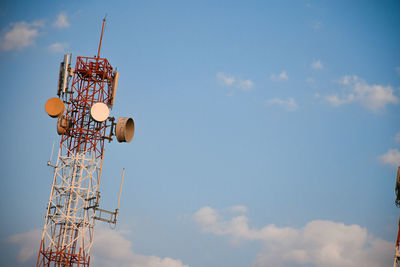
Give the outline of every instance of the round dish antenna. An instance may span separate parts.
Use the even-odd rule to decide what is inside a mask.
[[[48,115],[53,118],[55,118],[59,117],[63,114],[65,110],[65,106],[62,100],[56,97],[53,97],[48,100],[45,105],[45,110]]]
[[[116,125],[116,137],[118,142],[130,142],[132,139],[134,135],[135,125],[134,127],[134,122],[132,118],[123,117],[119,117],[117,122]]]
[[[106,104],[105,104],[101,102],[97,102],[99,103],[95,103],[91,108],[90,113],[92,118],[97,122],[102,122],[106,120],[109,116],[110,111]]]

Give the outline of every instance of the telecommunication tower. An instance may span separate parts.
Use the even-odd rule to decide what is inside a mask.
[[[123,170],[117,207],[116,211],[109,211],[99,208],[100,185],[104,155],[104,145],[106,141],[111,142],[115,135],[118,142],[130,142],[134,135],[134,122],[132,118],[120,117],[116,122],[114,117],[109,116],[114,103],[119,75],[106,58],[100,58],[100,52],[105,22],[104,18],[97,56],[91,57],[76,57],[75,69],[71,68],[72,55],[66,54],[61,64],[56,97],[51,98],[46,102],[45,109],[49,116],[57,119],[57,132],[61,137],[57,160],[54,165],[49,160],[48,165],[54,168],[54,174],[36,266],[89,266],[94,233],[95,219],[116,224],[125,169]]]
[[[400,267],[400,218],[399,216],[398,232],[396,241],[395,246],[394,266],[395,267]],[[397,207],[400,207],[400,167],[398,167],[397,176],[395,187],[396,198],[395,203]]]

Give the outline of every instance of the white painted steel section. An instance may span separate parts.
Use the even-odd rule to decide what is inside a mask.
[[[45,250],[50,251],[60,251],[60,248],[69,253],[75,253],[81,250],[87,255],[90,255],[90,251],[93,243],[93,231],[95,223],[94,219],[96,211],[96,207],[101,173],[102,159],[96,159],[84,153],[67,156],[67,153],[62,153],[60,148],[58,156],[57,163],[54,170],[53,182],[46,214],[46,218],[42,236]]]

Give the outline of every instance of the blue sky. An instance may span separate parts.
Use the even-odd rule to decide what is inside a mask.
[[[392,264],[399,212],[394,205],[394,187],[396,171],[400,163],[400,131],[399,122],[400,86],[400,5],[395,1],[124,1],[116,3],[108,1],[44,1],[39,4],[28,1],[3,1],[0,7],[0,74],[3,96],[0,100],[2,130],[0,134],[2,179],[0,207],[3,215],[0,225],[1,266],[31,266],[37,255],[51,183],[52,171],[46,166],[53,142],[59,142],[54,121],[44,113],[44,102],[55,95],[60,61],[65,53],[81,56],[94,56],[97,52],[102,20],[108,14],[101,53],[121,74],[112,116],[133,116],[136,127],[135,139],[129,144],[107,143],[103,172],[101,206],[106,209],[115,209],[122,168],[126,167],[126,178],[121,201],[119,223],[114,231],[99,221],[96,226],[93,266],[158,266],[162,267],[245,266],[384,266]]]

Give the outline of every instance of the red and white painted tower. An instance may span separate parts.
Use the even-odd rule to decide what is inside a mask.
[[[399,216],[398,232],[395,247],[394,266],[395,267],[400,267],[400,246],[399,248],[400,242],[400,218]],[[395,188],[396,196],[396,200],[395,202],[396,206],[400,207],[400,166],[398,169],[396,183]]]
[[[76,57],[75,69],[71,68],[72,55],[65,55],[64,60],[61,64],[57,93],[57,97],[50,98],[46,103],[45,109],[49,116],[57,119],[57,132],[61,137],[57,160],[54,166],[49,160],[48,165],[54,168],[54,174],[37,261],[37,266],[89,266],[95,223],[95,219],[115,224],[117,219],[120,197],[115,211],[108,211],[99,208],[100,193],[99,189],[104,157],[104,145],[106,141],[111,142],[114,135],[119,142],[130,142],[134,134],[134,119],[122,117],[117,120],[110,116],[110,111],[114,104],[119,75],[106,58],[100,58],[100,52],[105,22],[104,18],[97,57]],[[119,197],[121,194],[122,182]]]

